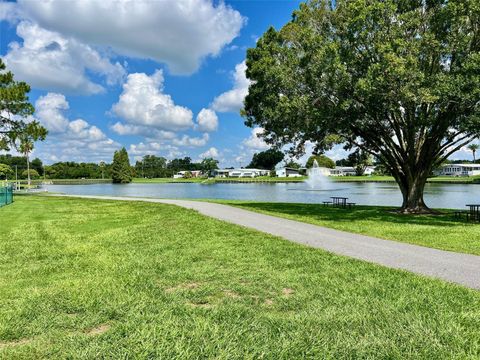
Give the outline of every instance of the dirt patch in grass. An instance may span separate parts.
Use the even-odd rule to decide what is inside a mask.
[[[108,331],[111,327],[110,325],[106,324],[102,324],[98,326],[87,330],[85,333],[86,335],[93,336],[100,335]]]
[[[241,297],[239,294],[234,291],[230,290],[223,290],[223,292],[225,296],[233,299],[237,299]]]
[[[283,288],[282,291],[282,295],[286,296],[284,297],[289,297],[293,295],[294,294],[294,290],[290,288]]]
[[[0,350],[1,350],[8,347],[12,347],[24,345],[28,344],[32,342],[32,339],[17,339],[19,340],[7,341],[0,341]]]
[[[167,293],[170,293],[175,292],[181,290],[192,290],[197,288],[201,285],[199,283],[193,282],[191,283],[186,283],[180,284],[176,286],[165,289],[166,294]]]
[[[270,299],[266,299],[264,302],[264,304],[268,306],[272,306],[274,302],[272,302],[274,301]]]
[[[196,303],[192,302],[188,302],[187,305],[194,308],[198,308],[209,309],[213,307],[213,304],[206,302],[198,302]]]

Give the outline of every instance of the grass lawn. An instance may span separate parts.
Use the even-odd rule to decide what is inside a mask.
[[[163,204],[59,198],[35,196],[17,196],[15,204],[0,208],[0,359],[102,358],[121,359],[198,359],[202,358],[233,359],[265,358],[274,359],[316,358],[460,359],[480,357],[480,292],[443,282],[342,257],[205,217],[193,211]]]
[[[317,204],[279,203],[272,203],[220,200],[211,200],[218,202],[240,207],[250,210],[345,231],[414,244],[445,250],[480,255],[480,224],[455,219],[452,212],[447,210],[441,215],[401,215],[390,212],[393,208],[374,206],[358,206],[350,210],[328,207]]]

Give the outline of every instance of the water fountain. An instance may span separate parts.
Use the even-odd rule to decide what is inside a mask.
[[[331,189],[331,185],[332,185],[331,181],[328,176],[328,170],[325,168],[319,167],[317,160],[314,160],[312,168],[308,169],[307,173],[308,177],[306,184],[312,189],[317,189],[322,190]]]

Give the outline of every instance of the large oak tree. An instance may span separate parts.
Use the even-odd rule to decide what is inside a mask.
[[[252,81],[243,111],[247,125],[264,127],[264,140],[274,145],[293,144],[292,153],[302,154],[306,141],[313,142],[319,152],[328,148],[333,138],[372,154],[382,161],[395,178],[403,195],[402,212],[429,212],[423,198],[424,186],[429,175],[436,166],[480,134],[480,2],[476,0],[338,0],[334,2],[317,0],[303,4],[294,12],[292,20],[280,30],[269,29],[247,53],[247,77]]]

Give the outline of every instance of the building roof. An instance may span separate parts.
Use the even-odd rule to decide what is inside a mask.
[[[469,163],[457,164],[453,163],[451,164],[446,164],[441,166],[444,167],[454,166],[461,167],[470,167],[479,168],[480,170],[480,164],[467,164]]]

